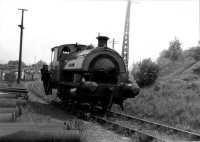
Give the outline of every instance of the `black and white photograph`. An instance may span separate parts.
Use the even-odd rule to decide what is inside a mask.
[[[200,0],[0,0],[0,142],[33,142],[37,141],[74,142],[179,142],[200,141]]]

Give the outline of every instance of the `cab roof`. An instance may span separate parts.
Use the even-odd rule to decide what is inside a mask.
[[[82,44],[76,44],[78,43],[74,44],[65,44],[51,48],[51,51],[53,51],[57,48],[62,48],[66,47],[70,49],[75,48],[78,50],[84,50],[88,47],[87,46]]]

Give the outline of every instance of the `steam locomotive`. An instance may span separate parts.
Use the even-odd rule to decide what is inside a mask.
[[[116,51],[111,49],[107,47],[107,42],[109,38],[105,36],[98,36],[98,46],[95,48],[91,45],[88,46],[79,44],[68,44],[57,46],[51,49],[52,53],[52,58],[50,70],[50,77],[49,81],[45,82],[43,81],[44,85],[46,82],[46,90],[57,89],[57,95],[63,102],[74,105],[79,105],[85,103],[89,104],[91,107],[98,106],[102,108],[102,110],[106,111],[111,108],[112,104],[118,104],[123,110],[123,101],[128,98],[134,98],[140,92],[140,88],[135,84],[128,80],[127,74],[124,62],[122,58]],[[46,91],[47,95],[51,91]]]

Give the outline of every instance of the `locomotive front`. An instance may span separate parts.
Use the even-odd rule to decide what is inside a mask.
[[[119,54],[115,51],[107,47],[107,43],[108,37],[102,36],[97,37],[98,41],[98,47],[94,48],[92,46],[88,46],[75,44],[62,45],[51,49],[54,53],[54,59],[51,64],[51,70],[52,74],[51,83],[51,87],[57,89],[57,93],[58,97],[62,100],[66,102],[71,102],[74,104],[88,103],[92,106],[99,105],[105,110],[111,107],[113,103],[119,104],[123,109],[123,101],[128,98],[133,98],[138,94],[140,89],[137,85],[132,83],[127,80],[126,69],[123,60]]]

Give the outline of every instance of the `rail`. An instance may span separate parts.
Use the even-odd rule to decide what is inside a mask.
[[[116,130],[118,128],[122,128],[124,131],[125,132],[129,134],[130,135],[134,133],[138,133],[145,136],[146,137],[148,137],[148,141],[158,140],[163,142],[167,142],[167,140],[165,140],[156,136],[146,133],[136,129],[131,128],[127,126],[124,126],[122,125],[108,120],[94,115],[91,115],[92,117],[93,118],[98,121],[98,122],[102,124],[103,123],[109,124],[113,126],[113,130]]]
[[[133,116],[132,116],[122,113],[111,111],[107,112],[112,115],[116,115],[122,117],[123,117],[129,120],[134,120],[149,124],[159,127],[165,128],[166,129],[173,130],[174,132],[187,134],[187,135],[191,136],[190,142],[191,141],[200,141],[200,134],[184,130],[174,127],[162,124],[147,120],[143,119]]]

